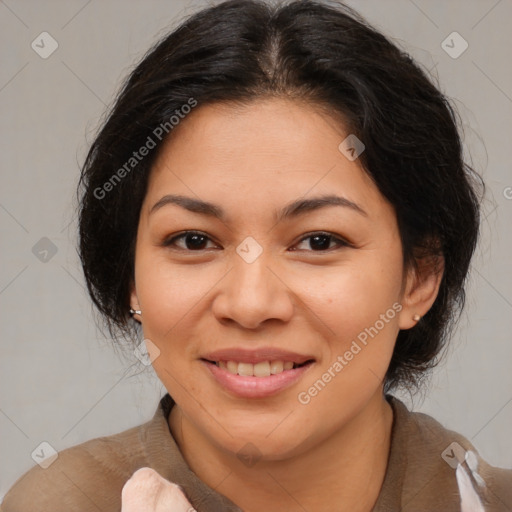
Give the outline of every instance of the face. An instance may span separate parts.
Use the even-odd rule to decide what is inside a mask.
[[[163,147],[151,173],[138,227],[132,307],[140,309],[144,335],[160,351],[152,366],[189,423],[215,446],[235,453],[250,440],[267,459],[285,459],[319,444],[354,418],[377,393],[382,394],[382,381],[388,366],[399,329],[406,328],[402,303],[405,286],[401,243],[394,210],[357,163],[346,158],[337,147],[348,135],[340,124],[311,106],[285,100],[258,100],[244,107],[221,105],[199,106],[176,129]]]

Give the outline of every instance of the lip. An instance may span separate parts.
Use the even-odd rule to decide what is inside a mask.
[[[230,373],[227,369],[221,368],[212,363],[205,360],[200,360],[213,377],[220,385],[234,396],[242,398],[263,398],[271,396],[283,391],[292,386],[315,364],[314,361],[304,366],[284,371],[280,373],[266,377],[244,376]]]
[[[262,347],[260,348],[251,350],[236,348],[229,348],[215,351],[205,355],[201,358],[206,360],[215,362],[222,361],[232,361],[255,364],[264,361],[274,361],[293,362],[297,364],[302,364],[309,360],[315,360],[314,356],[301,354],[283,350],[272,347]]]

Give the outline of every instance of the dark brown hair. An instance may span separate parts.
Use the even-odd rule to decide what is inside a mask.
[[[429,312],[410,330],[400,331],[386,378],[386,391],[401,385],[417,385],[424,372],[434,366],[464,303],[464,284],[477,239],[479,224],[479,203],[475,190],[476,176],[463,159],[456,114],[445,97],[413,60],[348,7],[306,0],[292,1],[274,7],[257,0],[231,0],[201,11],[186,20],[148,52],[128,78],[91,148],[83,167],[80,186],[79,251],[90,296],[103,315],[112,334],[128,334],[133,326],[128,314],[129,292],[134,270],[134,249],[140,208],[146,192],[148,177],[162,141],[154,133],[160,127],[172,134],[172,117],[181,117],[184,105],[224,102],[244,103],[268,96],[284,96],[318,105],[344,117],[348,130],[364,142],[365,150],[359,157],[363,167],[396,211],[406,265],[415,265],[419,257],[444,255],[445,267],[438,297]],[[134,151],[147,144],[150,137],[156,145],[143,159],[132,161]]]

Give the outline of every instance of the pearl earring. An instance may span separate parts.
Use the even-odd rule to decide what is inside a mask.
[[[140,315],[142,314],[141,310],[137,310],[131,309],[129,311],[131,315],[137,314]]]
[[[416,314],[413,316],[413,320],[416,322],[418,322],[421,318],[422,317],[418,314]]]

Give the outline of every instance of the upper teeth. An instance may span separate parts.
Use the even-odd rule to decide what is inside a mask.
[[[266,377],[275,374],[279,374],[285,370],[289,370],[294,367],[294,363],[289,361],[284,362],[282,361],[263,361],[255,364],[232,361],[219,361],[214,363],[220,367],[226,369],[231,373],[243,376],[247,376]]]

